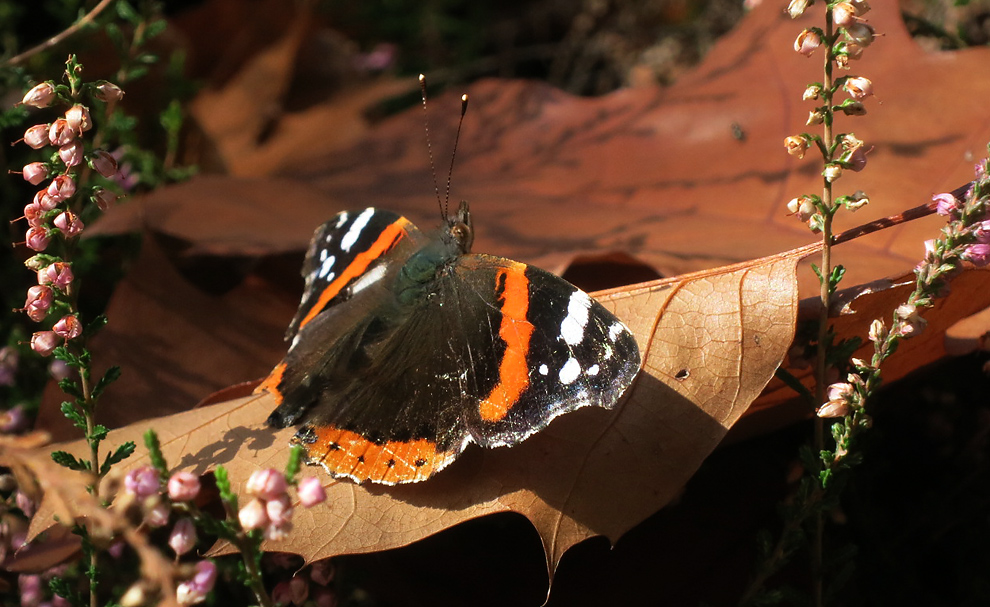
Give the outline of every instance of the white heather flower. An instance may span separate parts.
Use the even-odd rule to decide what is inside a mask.
[[[785,147],[789,155],[797,156],[799,159],[804,157],[805,153],[809,147],[809,144],[806,138],[799,136],[790,136],[785,139]]]
[[[873,94],[873,84],[869,79],[859,76],[847,78],[843,85],[843,89],[855,100],[860,101]]]
[[[802,100],[806,101],[809,100],[817,100],[820,96],[821,92],[821,88],[818,84],[813,84],[808,86],[805,90],[802,96]]]
[[[792,20],[802,15],[805,11],[813,2],[813,0],[791,0],[787,8],[787,11]]]
[[[842,168],[835,164],[828,164],[825,168],[822,174],[829,183],[833,183],[841,176],[842,172]]]
[[[22,104],[38,108],[48,107],[55,100],[55,91],[52,82],[43,82],[30,89],[25,95],[22,100]]]
[[[808,57],[821,45],[821,38],[817,32],[809,29],[805,29],[796,37],[794,44],[794,50],[799,53]]]

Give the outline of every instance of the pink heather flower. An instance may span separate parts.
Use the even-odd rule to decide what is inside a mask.
[[[125,541],[121,540],[118,540],[111,543],[107,550],[110,556],[114,559],[120,559],[123,554],[125,549],[127,545]]]
[[[990,244],[990,220],[984,220],[973,225],[971,229],[976,242],[980,244]]]
[[[860,101],[873,94],[873,86],[871,81],[865,77],[857,76],[848,78],[843,84],[843,88],[852,98]]]
[[[0,413],[0,433],[7,434],[11,434],[19,432],[28,428],[29,424],[29,420],[26,411],[22,405],[17,405],[12,408]]]
[[[818,416],[824,418],[842,417],[848,414],[849,406],[854,394],[854,387],[848,383],[836,383],[829,386],[827,393],[828,402],[823,405],[817,412]]]
[[[324,487],[318,477],[307,477],[300,480],[297,491],[300,502],[304,507],[308,508],[324,502],[327,497]]]
[[[294,576],[289,580],[290,600],[295,605],[303,605],[309,596],[309,581],[300,576]]]
[[[51,376],[57,381],[61,381],[62,379],[66,379],[73,376],[73,368],[64,361],[55,359],[51,362],[48,369]]]
[[[808,221],[816,212],[815,202],[813,198],[809,196],[802,196],[793,199],[787,203],[787,210],[792,214],[798,214],[801,221]]]
[[[312,563],[310,571],[310,579],[316,584],[322,586],[328,586],[333,580],[335,576],[335,568],[331,559],[326,559]]]
[[[38,205],[41,210],[46,212],[55,209],[58,205],[58,201],[53,198],[48,192],[47,188],[38,191],[33,198],[32,202]]]
[[[794,44],[794,50],[799,53],[808,57],[821,45],[821,39],[818,33],[812,30],[805,29],[796,37]]]
[[[95,150],[90,161],[90,166],[101,175],[107,178],[111,178],[116,174],[118,166],[117,161],[111,154],[103,150]]]
[[[64,211],[55,217],[53,222],[54,226],[60,230],[66,238],[72,238],[79,235],[84,230],[84,225],[77,215],[70,211]]]
[[[70,265],[64,262],[55,262],[38,271],[37,275],[39,284],[50,284],[64,292],[68,286],[75,279]]]
[[[267,501],[265,504],[267,517],[272,525],[282,527],[291,523],[292,516],[294,512],[287,495],[283,495],[276,499]]]
[[[34,285],[28,289],[25,308],[33,305],[47,310],[54,301],[54,292],[51,287],[43,285]]]
[[[83,145],[80,141],[76,140],[61,146],[58,151],[59,157],[67,167],[72,167],[80,165],[83,161],[84,157],[84,149]]]
[[[157,471],[152,467],[148,465],[144,465],[129,472],[125,477],[124,483],[125,491],[141,499],[144,499],[161,493],[161,480]]]
[[[113,192],[104,188],[97,188],[94,192],[92,199],[93,201],[101,211],[105,211],[111,207],[117,200],[117,195]]]
[[[77,132],[69,126],[67,120],[63,118],[58,118],[51,124],[49,132],[49,140],[52,145],[57,146],[62,146],[71,142],[76,138]]]
[[[281,581],[272,589],[272,601],[277,604],[282,606],[289,605],[292,600],[290,585],[288,580]]]
[[[17,350],[10,346],[6,346],[0,349],[0,386],[10,386],[14,385],[15,377],[19,362],[19,354]]]
[[[49,172],[47,165],[41,162],[33,162],[23,166],[22,175],[25,180],[33,185],[38,185],[47,178]]]
[[[196,498],[201,488],[199,477],[196,475],[186,471],[180,471],[173,474],[168,481],[168,489],[169,497],[174,501],[179,502],[190,501]]]
[[[842,104],[840,107],[843,113],[849,116],[861,116],[867,113],[865,106],[859,101],[853,101]]]
[[[312,596],[315,606],[316,607],[337,607],[337,598],[335,593],[330,589],[322,587],[318,587],[313,590]]]
[[[44,82],[35,86],[25,94],[21,102],[22,104],[38,108],[48,107],[54,100],[56,96],[54,87],[52,82]]]
[[[44,218],[45,212],[38,203],[30,203],[24,207],[24,218],[27,220],[29,227],[41,227],[44,222]]]
[[[248,531],[267,527],[269,523],[265,505],[260,499],[253,499],[240,509],[238,514],[238,518],[242,528]]]
[[[195,547],[197,540],[197,536],[194,524],[191,518],[183,518],[175,523],[169,537],[168,544],[175,552],[178,557],[188,552]]]
[[[49,356],[55,348],[60,344],[61,340],[57,334],[52,331],[44,331],[34,333],[30,341],[30,347],[34,351],[42,356]]]
[[[787,8],[787,11],[792,20],[802,15],[805,11],[813,2],[813,0],[791,0]]]
[[[267,500],[273,500],[282,497],[287,492],[287,483],[283,474],[277,470],[271,468],[253,472],[249,478],[246,486],[246,490],[248,494]]]
[[[116,85],[107,81],[103,81],[95,87],[94,96],[98,99],[107,103],[107,110],[111,111],[117,102],[122,99],[124,92]]]
[[[955,216],[958,214],[960,207],[959,201],[950,193],[942,193],[933,196],[932,199],[936,204],[936,210],[939,215],[946,216]]]
[[[23,141],[30,147],[34,149],[39,149],[48,145],[49,141],[48,133],[49,131],[49,125],[44,124],[42,125],[35,125],[27,129],[23,138]]]
[[[874,41],[875,35],[875,29],[867,23],[861,22],[857,22],[845,28],[845,35],[854,43],[862,49],[870,45]]]
[[[28,229],[26,235],[26,246],[35,251],[41,251],[45,250],[50,242],[50,236],[46,228],[39,226],[33,226]]]
[[[979,268],[990,264],[990,244],[977,243],[967,246],[964,250],[961,256],[964,260],[968,261]]]
[[[803,159],[805,153],[809,147],[809,144],[806,138],[799,136],[792,136],[785,137],[785,147],[789,155],[797,156],[799,159]]]
[[[201,602],[206,599],[208,594],[212,591],[217,577],[216,566],[212,561],[204,560],[195,564],[195,573],[192,579],[180,583],[177,587],[177,600],[180,605],[192,605]]]
[[[895,311],[895,317],[902,321],[902,323],[898,330],[899,335],[905,338],[908,338],[916,335],[923,331],[928,322],[920,316],[917,306],[906,303],[899,306]]]
[[[67,110],[65,114],[65,119],[71,129],[79,134],[92,129],[92,124],[88,108],[77,103]]]
[[[34,322],[40,322],[45,319],[48,313],[48,308],[32,305],[25,308],[24,310],[29,319]]]
[[[848,2],[842,2],[835,5],[832,10],[833,22],[837,27],[846,28],[858,22],[858,13],[854,5]]]
[[[52,329],[56,334],[67,340],[76,339],[82,332],[82,324],[75,315],[66,315],[55,324]]]
[[[40,604],[42,596],[42,581],[40,575],[32,575],[22,574],[18,576],[18,589],[20,596],[20,603],[22,607],[36,607]]]
[[[149,526],[153,528],[160,528],[166,526],[169,520],[171,511],[169,505],[165,503],[158,503],[145,513],[144,522]]]
[[[47,192],[55,201],[60,202],[69,198],[75,194],[76,190],[76,185],[73,179],[68,175],[64,174],[56,176],[47,189]]]
[[[846,167],[847,168],[855,172],[859,172],[866,166],[867,162],[866,151],[862,145],[853,148],[845,159]]]

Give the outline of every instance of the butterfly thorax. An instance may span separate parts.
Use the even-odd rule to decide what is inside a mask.
[[[462,201],[457,214],[448,218],[435,236],[427,244],[410,256],[398,272],[394,287],[394,292],[400,304],[408,305],[423,301],[432,293],[436,292],[436,283],[460,256],[469,253],[473,240],[473,231],[467,203]]]

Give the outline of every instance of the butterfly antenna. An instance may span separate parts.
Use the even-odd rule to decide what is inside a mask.
[[[447,178],[444,202],[444,211],[446,216],[449,200],[452,175],[457,148],[460,134],[467,108],[469,99],[467,94],[463,94],[461,98],[461,111],[457,129]]]
[[[442,202],[439,193],[439,188],[429,132],[428,116],[427,109],[427,92],[425,75],[420,74],[419,79],[421,90],[422,102],[424,113],[424,128],[426,136],[427,146],[431,169],[435,190],[436,198],[442,214],[440,219],[447,222],[447,214],[445,205]]]

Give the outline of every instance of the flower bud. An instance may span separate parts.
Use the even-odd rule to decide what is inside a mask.
[[[33,185],[38,185],[47,178],[49,172],[47,165],[41,162],[33,162],[23,166],[22,175],[25,180]]]
[[[32,308],[36,308],[45,313],[51,306],[54,301],[54,292],[49,286],[41,285],[34,285],[28,289],[24,309],[29,310]],[[44,314],[40,317],[44,319]]]
[[[31,349],[42,356],[49,356],[55,348],[59,345],[61,341],[58,335],[52,331],[42,331],[33,334],[30,341],[30,345]]]
[[[38,108],[42,108],[47,107],[52,104],[56,97],[55,90],[52,82],[43,82],[35,86],[25,94],[21,102],[22,104]]]
[[[84,158],[84,150],[83,145],[79,140],[74,140],[60,147],[58,151],[59,157],[67,167],[72,167],[80,165]]]
[[[825,418],[843,417],[849,413],[849,405],[852,400],[854,393],[854,389],[852,385],[848,383],[837,383],[829,386],[827,392],[828,402],[818,409],[817,413],[818,417]]]
[[[293,576],[289,582],[290,599],[293,605],[301,606],[305,603],[309,595],[309,581],[300,576]]]
[[[212,561],[206,560],[197,563],[195,567],[195,573],[192,579],[180,583],[176,588],[177,602],[181,605],[186,606],[195,604],[204,601],[212,590],[214,586],[217,574],[216,567]]]
[[[49,144],[49,139],[48,135],[49,131],[49,125],[45,124],[43,125],[35,125],[27,129],[23,138],[23,141],[30,147],[34,149],[39,149]]]
[[[39,226],[32,226],[27,230],[26,237],[26,246],[35,251],[41,251],[45,250],[50,242],[50,236],[46,228]]]
[[[894,314],[902,323],[898,329],[899,335],[905,338],[909,338],[918,334],[926,327],[927,321],[920,316],[918,308],[912,304],[906,303],[901,305],[896,309]]]
[[[55,324],[52,329],[56,334],[66,340],[71,340],[80,336],[82,332],[82,324],[75,315],[66,315]]]
[[[325,490],[319,478],[315,477],[307,477],[300,480],[297,491],[300,502],[304,507],[309,508],[325,501],[327,497]]]
[[[809,112],[809,116],[806,122],[806,126],[812,126],[822,124],[824,121],[824,115],[821,110],[816,109]]]
[[[66,238],[72,238],[77,236],[84,230],[84,225],[77,215],[70,211],[64,211],[55,217],[53,222],[54,226],[60,230]]]
[[[792,20],[802,15],[805,11],[813,2],[813,0],[791,0],[787,8],[787,11]]]
[[[52,198],[46,189],[38,190],[33,199],[33,204],[37,204],[41,211],[46,212],[55,209],[58,205],[58,201]]]
[[[794,50],[799,53],[808,57],[821,45],[821,36],[814,30],[805,29],[796,37],[794,44]]]
[[[802,100],[806,101],[809,100],[816,100],[820,97],[821,93],[821,88],[819,84],[814,84],[808,86],[805,90],[802,96]]]
[[[105,211],[111,207],[117,200],[117,195],[113,192],[104,188],[97,188],[94,192],[92,199],[93,201],[101,211]]]
[[[962,259],[967,261],[978,267],[983,267],[990,264],[990,245],[981,243],[968,245],[961,254]]]
[[[867,113],[865,106],[859,101],[846,101],[839,107],[847,116],[861,116]]]
[[[842,169],[839,165],[835,164],[830,164],[825,167],[822,174],[829,183],[833,183],[840,177],[842,173]]]
[[[327,558],[313,563],[310,570],[310,577],[313,582],[321,586],[328,586],[333,580],[335,576],[335,568],[331,559]]]
[[[64,292],[69,285],[75,279],[70,265],[64,262],[55,262],[38,271],[38,280],[39,284],[51,284]]]
[[[858,21],[858,16],[856,8],[850,2],[840,2],[832,8],[833,23],[838,27],[846,28]]]
[[[57,146],[62,146],[72,141],[76,138],[77,132],[69,126],[67,120],[63,118],[59,118],[52,123],[49,129],[49,140],[52,145]]]
[[[287,495],[283,495],[276,499],[270,500],[265,503],[267,517],[271,525],[283,527],[290,523],[294,512],[292,508]]]
[[[161,481],[158,472],[152,467],[148,465],[144,465],[131,471],[125,476],[124,485],[126,491],[141,499],[160,494],[161,490]]]
[[[6,346],[0,349],[0,386],[13,386],[15,382],[15,378],[19,362],[19,355],[17,350],[10,346]],[[4,491],[1,482],[0,484],[0,491]]]
[[[28,429],[30,424],[28,415],[22,405],[17,405],[0,413],[0,433],[5,434],[13,434]]]
[[[67,110],[65,114],[65,119],[68,125],[76,134],[80,134],[91,129],[92,125],[90,114],[88,108],[77,103]]]
[[[47,194],[53,198],[57,203],[72,197],[76,191],[76,185],[72,177],[66,174],[55,176],[55,178],[47,189]]]
[[[806,195],[795,198],[788,202],[787,207],[791,214],[797,214],[801,221],[808,221],[817,211],[814,198]]]
[[[848,197],[845,203],[846,208],[851,211],[855,211],[870,203],[869,199],[866,193],[861,190],[857,190],[854,194]]]
[[[169,537],[168,544],[175,552],[178,557],[185,554],[195,547],[197,540],[197,534],[192,519],[188,518],[182,518],[174,525]]]
[[[258,470],[252,473],[246,485],[246,490],[248,494],[267,500],[272,500],[280,498],[286,493],[287,485],[284,475],[276,469],[266,469],[264,470]]]
[[[859,47],[861,55],[862,49],[872,44],[876,35],[875,30],[871,25],[863,22],[857,22],[845,28],[845,34],[848,39]],[[855,58],[859,59],[859,54]]]
[[[846,79],[843,85],[843,89],[854,99],[860,101],[873,94],[873,86],[871,81],[865,77],[857,76]]]
[[[91,167],[104,177],[111,178],[116,174],[118,166],[117,161],[111,154],[103,150],[96,150],[91,158],[89,163]]]
[[[883,323],[880,319],[876,319],[871,322],[868,334],[868,339],[875,344],[885,338],[885,328]]]
[[[158,503],[145,513],[144,519],[144,523],[153,528],[161,528],[168,524],[171,511],[168,504],[164,503]]]
[[[804,158],[805,153],[809,147],[809,142],[805,137],[799,136],[790,136],[785,139],[785,147],[789,155],[796,156],[800,159]]]
[[[53,379],[60,381],[74,376],[74,369],[64,361],[55,359],[49,365],[48,370]]]
[[[110,112],[118,101],[122,99],[124,93],[119,87],[112,83],[106,81],[102,81],[94,87],[94,97],[107,103],[107,108]]]
[[[950,193],[943,193],[932,196],[932,200],[936,203],[936,210],[939,215],[946,216],[956,216],[960,209],[960,202]]]
[[[254,498],[239,510],[238,517],[239,521],[242,528],[247,531],[264,528],[268,526],[269,522],[265,505],[260,499]]]
[[[174,501],[179,502],[190,501],[196,498],[201,488],[199,477],[196,475],[186,471],[179,471],[172,475],[168,482],[168,489],[169,497]]]

